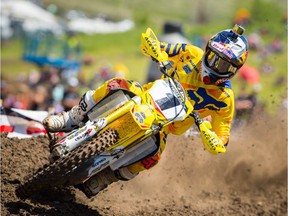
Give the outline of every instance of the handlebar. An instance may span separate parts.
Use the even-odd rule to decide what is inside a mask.
[[[203,121],[204,120],[199,117],[199,113],[193,112],[192,111],[189,115],[193,117],[196,125],[197,125],[198,129],[199,127],[199,126]]]

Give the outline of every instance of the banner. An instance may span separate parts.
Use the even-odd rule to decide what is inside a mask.
[[[0,132],[8,132],[8,137],[10,138],[14,137],[23,138],[30,138],[34,136],[45,135],[47,134],[46,130],[42,124],[42,120],[47,116],[48,116],[48,112],[44,111],[22,110],[23,109],[10,108],[12,109],[1,107],[0,124]]]

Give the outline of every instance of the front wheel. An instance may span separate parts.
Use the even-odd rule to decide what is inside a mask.
[[[109,147],[116,143],[118,139],[118,133],[113,129],[109,129],[104,132],[94,139],[75,149],[64,157],[59,159],[52,163],[41,168],[31,177],[19,186],[16,190],[16,194],[19,198],[23,199],[27,198],[35,193],[40,191],[58,186],[68,186],[67,183],[68,182],[67,175],[73,170],[84,162],[88,160],[92,157],[99,154]]]

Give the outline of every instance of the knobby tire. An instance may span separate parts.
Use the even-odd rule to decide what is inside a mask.
[[[69,172],[94,156],[99,154],[109,147],[116,143],[118,136],[117,132],[113,129],[109,129],[104,132],[94,139],[77,148],[70,152],[62,158],[60,158],[53,163],[45,165],[36,172],[27,180],[19,186],[16,190],[16,194],[20,199],[25,199],[40,191],[58,186],[64,186],[67,181],[66,177]]]

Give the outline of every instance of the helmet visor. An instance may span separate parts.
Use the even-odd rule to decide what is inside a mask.
[[[225,59],[221,57],[216,53],[213,51],[209,49],[206,54],[205,59],[206,63],[209,67],[211,69],[217,73],[222,74],[226,74],[231,73],[235,74],[237,70],[237,67]]]

